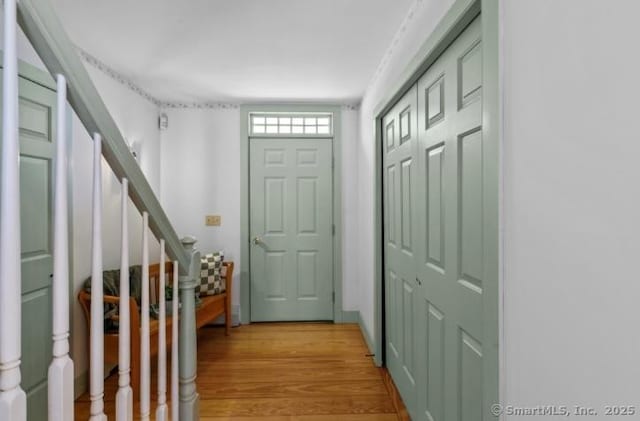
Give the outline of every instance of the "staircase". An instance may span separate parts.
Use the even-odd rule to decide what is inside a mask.
[[[66,103],[70,104],[87,131],[93,134],[92,269],[90,347],[90,421],[107,420],[104,412],[102,246],[102,204],[101,159],[105,159],[122,184],[121,274],[129,274],[127,204],[130,199],[143,216],[143,272],[142,313],[140,419],[150,420],[149,320],[148,231],[152,232],[161,243],[160,261],[164,262],[165,252],[179,270],[179,276],[174,276],[174,294],[180,293],[182,308],[178,323],[173,324],[172,372],[179,374],[171,377],[171,408],[167,407],[166,360],[165,347],[160,347],[158,381],[158,405],[154,412],[157,420],[198,420],[198,394],[196,388],[196,336],[194,291],[199,275],[199,252],[194,248],[195,238],[180,240],[91,80],[48,0],[4,0],[4,21],[2,119],[0,210],[0,420],[23,421],[27,419],[26,395],[21,387],[21,331],[29,326],[21,326],[20,187],[18,127],[18,65],[16,41],[18,23],[57,83],[57,141],[55,157],[53,226],[54,254],[52,325],[53,356],[48,373],[48,421],[69,421],[74,419],[74,382],[73,363],[69,355],[69,249],[67,219],[67,130]],[[121,278],[120,316],[119,386],[116,398],[116,417],[118,421],[132,420],[133,396],[130,385],[129,318],[127,302],[129,298],[128,275]],[[164,341],[164,301],[160,300],[160,341]]]

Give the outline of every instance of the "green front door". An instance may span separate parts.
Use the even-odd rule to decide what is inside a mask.
[[[251,138],[250,143],[250,229],[252,234],[251,255],[251,321],[333,320],[333,297],[332,168],[332,139],[293,139]]]
[[[39,421],[47,419],[47,372],[52,356],[52,302],[51,289],[53,268],[52,243],[52,182],[55,133],[56,127],[56,93],[20,76],[19,81],[19,115],[21,215],[22,325],[22,355],[21,366],[22,380],[21,385],[27,396],[28,421]]]
[[[485,230],[490,228],[485,224],[484,211],[489,206],[483,185],[483,171],[486,166],[498,164],[484,159],[482,123],[482,65],[481,22],[477,17],[427,71],[408,94],[384,119],[385,172],[385,260],[387,364],[413,419],[435,421],[451,420],[474,421],[494,419],[488,410],[492,403],[484,396],[493,396],[497,383],[497,320],[490,316],[496,312],[486,306],[497,301],[486,294],[487,290],[495,291],[496,279],[485,279]],[[417,133],[406,138],[407,147],[403,150],[403,119],[408,111],[410,131],[416,127]],[[414,127],[414,114],[418,117]]]

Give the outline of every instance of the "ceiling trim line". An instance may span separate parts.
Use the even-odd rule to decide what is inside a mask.
[[[233,103],[199,102],[185,102],[169,101],[163,100],[154,96],[142,88],[133,81],[99,59],[76,45],[77,51],[83,61],[127,88],[147,101],[161,109],[234,109],[239,108],[239,104]]]
[[[142,88],[129,78],[114,69],[110,66],[91,54],[76,45],[76,48],[82,60],[93,67],[157,107],[161,109],[215,109],[219,110],[232,109],[240,109],[240,103],[204,102],[191,102],[169,101],[163,100],[154,96]],[[346,111],[357,111],[360,107],[360,103],[341,103],[341,108]]]
[[[240,109],[240,103],[227,103],[205,102],[184,102],[162,101],[159,106],[163,109]]]
[[[119,83],[154,105],[160,107],[161,101],[143,89],[131,80],[115,70],[111,67],[86,51],[77,46],[75,46],[80,56],[83,61]]]
[[[427,2],[423,0],[415,0],[410,7],[408,12],[384,54],[369,83],[365,92],[367,92],[374,84],[387,67],[392,57],[395,53],[396,48],[400,42],[405,36],[407,30],[411,22],[417,13],[420,6]]]

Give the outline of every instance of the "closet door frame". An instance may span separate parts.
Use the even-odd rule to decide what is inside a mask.
[[[502,212],[501,192],[503,183],[501,154],[502,148],[502,123],[500,92],[501,87],[500,58],[500,23],[499,18],[502,0],[456,0],[397,80],[391,87],[375,109],[375,190],[374,245],[375,249],[374,270],[374,328],[375,364],[382,367],[385,362],[384,272],[383,213],[383,118],[414,85],[425,72],[474,19],[481,14],[483,52],[482,77],[483,94],[482,99],[483,159],[493,164],[483,167],[484,211],[484,279],[493,280],[485,285],[485,315],[488,319],[497,321],[495,338],[486,345],[498,348],[490,365],[493,369],[484,374],[492,378],[494,385],[484,398],[484,403],[499,403],[503,392],[504,381],[503,326],[503,283],[501,266],[502,258],[501,216]]]

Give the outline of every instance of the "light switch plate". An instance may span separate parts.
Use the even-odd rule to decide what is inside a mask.
[[[208,226],[220,226],[221,224],[221,216],[219,215],[207,215],[205,218],[205,225]]]

